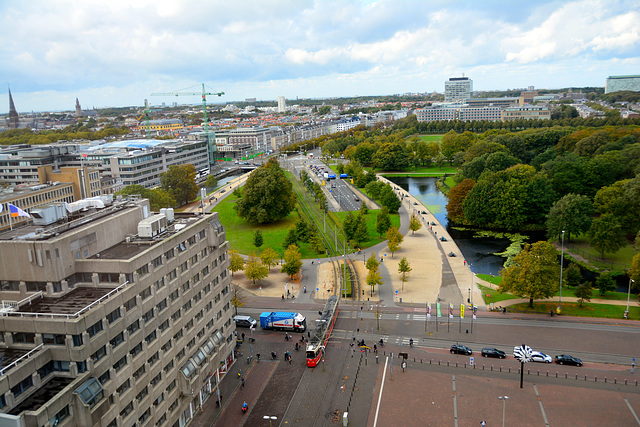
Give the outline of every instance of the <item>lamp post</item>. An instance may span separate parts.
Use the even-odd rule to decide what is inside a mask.
[[[367,264],[366,263],[366,255],[365,251],[362,251],[363,255],[363,263]]]
[[[270,427],[272,427],[272,420],[277,420],[277,417],[275,416],[270,416],[266,415],[262,417],[264,418],[262,419],[269,420],[269,423]]]
[[[636,282],[632,279],[630,279],[629,282],[628,292],[627,305],[625,314],[628,319],[629,312],[630,294],[631,284]]]
[[[505,426],[505,422],[506,404],[506,400],[510,397],[506,396],[500,396],[499,399],[503,401],[503,420],[502,425],[503,427]]]
[[[561,259],[560,280],[559,287],[560,292],[559,297],[559,304],[557,310],[558,313],[562,312],[561,311],[561,303],[562,289],[563,269],[563,264],[564,246],[564,242],[565,230],[562,230],[562,234]]]

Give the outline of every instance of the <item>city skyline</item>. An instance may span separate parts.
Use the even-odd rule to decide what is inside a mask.
[[[640,20],[640,3],[606,0],[520,2],[488,1],[479,6],[473,2],[417,1],[325,1],[303,2],[281,1],[243,3],[181,1],[84,3],[80,2],[0,2],[0,20],[4,42],[0,47],[2,93],[5,100],[10,85],[18,111],[74,110],[76,96],[85,109],[135,105],[168,103],[197,104],[199,97],[150,97],[151,92],[198,91],[201,81],[214,91],[225,91],[224,98],[210,97],[210,102],[240,101],[249,98],[274,101],[281,95],[287,99],[390,95],[411,92],[444,92],[444,82],[451,77],[466,75],[473,80],[474,90],[503,90],[528,87],[551,88],[595,86],[603,87],[609,75],[640,74],[640,34],[634,24]],[[0,102],[0,114],[8,114],[8,102]]]

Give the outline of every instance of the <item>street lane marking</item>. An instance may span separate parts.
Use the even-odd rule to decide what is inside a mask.
[[[538,401],[543,418],[546,426],[549,426],[549,423],[545,413],[541,399],[537,389],[537,387],[535,384],[533,385],[535,393],[538,399]]]
[[[640,424],[640,420],[635,412],[631,406],[626,398],[623,398],[623,399],[631,412],[635,419],[638,424],[639,426]]]
[[[455,382],[455,375],[452,375],[453,391],[453,395],[454,415],[454,425],[457,427],[458,425],[457,403],[456,383]]]
[[[380,407],[383,390],[385,382],[386,375],[386,371],[388,363],[389,358],[388,355],[385,359],[385,366],[384,368],[382,382],[377,404],[373,427],[377,427],[377,423]]]

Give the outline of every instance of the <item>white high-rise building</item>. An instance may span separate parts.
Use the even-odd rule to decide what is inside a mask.
[[[445,82],[445,102],[464,102],[472,97],[473,88],[473,84],[472,80],[467,77],[453,77]]]
[[[284,96],[280,96],[277,98],[278,104],[278,112],[285,112],[286,110],[286,101]]]

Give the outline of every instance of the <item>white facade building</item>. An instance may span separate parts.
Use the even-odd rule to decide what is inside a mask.
[[[464,102],[472,97],[473,88],[473,84],[472,80],[467,77],[453,77],[445,82],[445,102]]]

